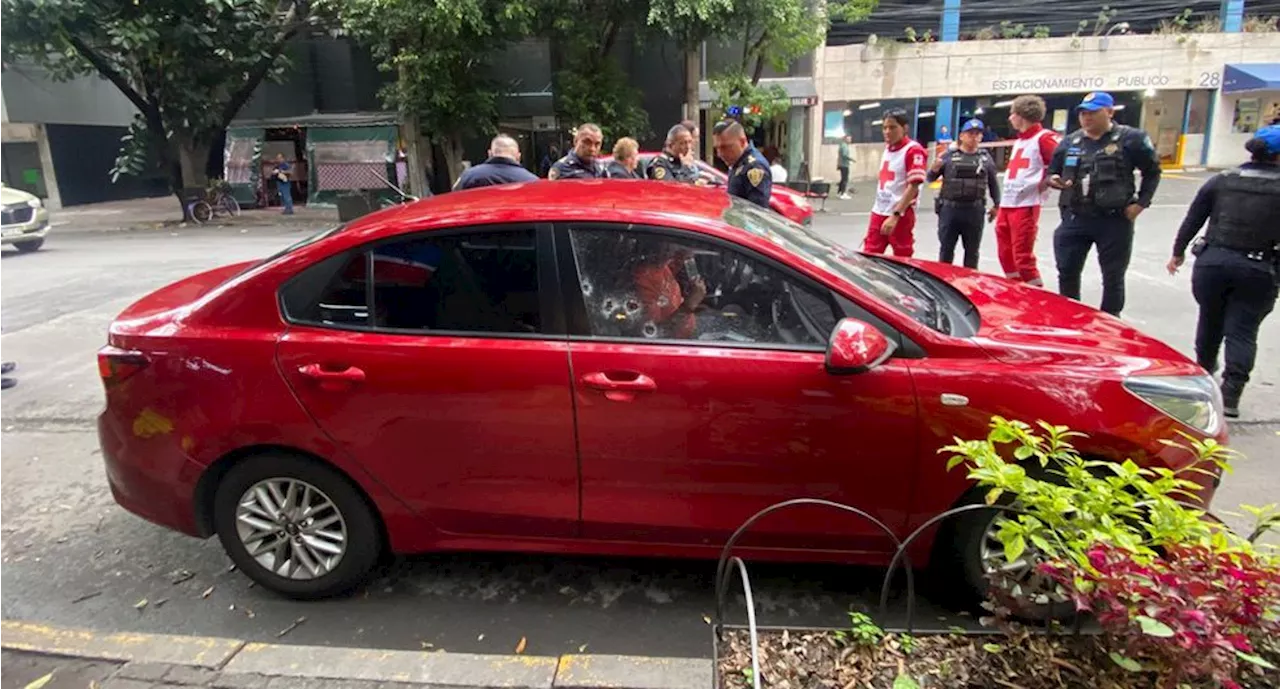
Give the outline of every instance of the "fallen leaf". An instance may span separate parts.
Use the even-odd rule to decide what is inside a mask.
[[[710,616],[704,614],[702,617],[705,623],[709,625],[712,623]]]
[[[52,680],[54,672],[51,672],[27,684],[25,689],[39,689],[49,683]]]
[[[578,647],[578,652],[581,653],[585,653],[586,649],[587,649],[589,644],[582,644],[582,645]]]
[[[527,646],[527,637],[522,636],[515,649],[515,654],[523,654]]]
[[[152,603],[152,607],[157,609],[161,607],[168,602],[168,599],[160,599]]]
[[[133,606],[135,609],[142,610],[148,605],[148,601],[145,597],[139,601]]]
[[[207,599],[213,592],[215,587],[211,585],[199,596],[203,599]]]
[[[424,641],[420,641],[421,647],[424,650],[428,650],[434,648],[434,644]]]

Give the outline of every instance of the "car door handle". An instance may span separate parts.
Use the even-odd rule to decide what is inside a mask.
[[[585,386],[603,391],[605,399],[621,402],[628,402],[634,399],[637,392],[653,391],[657,389],[656,382],[651,378],[638,372],[597,372],[586,374],[580,378]]]
[[[365,382],[366,378],[365,372],[361,368],[351,367],[338,371],[324,369],[320,364],[308,364],[298,368],[299,373],[320,383],[321,388],[327,390],[342,390],[353,384]]]

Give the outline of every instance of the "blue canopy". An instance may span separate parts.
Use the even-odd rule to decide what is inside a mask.
[[[1248,64],[1229,64],[1225,66],[1222,90],[1225,93],[1268,90],[1280,90],[1280,63],[1252,63]]]

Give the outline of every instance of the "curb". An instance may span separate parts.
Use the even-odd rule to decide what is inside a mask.
[[[539,689],[703,689],[713,685],[711,660],[608,655],[514,656],[269,644],[226,638],[120,632],[115,633],[62,627],[7,619],[0,623],[0,648],[52,656],[123,662],[122,676],[129,676],[131,666],[185,666],[229,677],[276,677],[315,680],[346,680],[429,685],[433,687]]]

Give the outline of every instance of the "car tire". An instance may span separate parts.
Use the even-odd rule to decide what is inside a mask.
[[[382,531],[376,513],[360,490],[344,475],[318,461],[283,453],[253,455],[232,467],[220,481],[214,497],[214,527],[220,541],[235,565],[260,586],[294,599],[320,599],[348,592],[365,581],[379,560],[383,547]],[[271,512],[287,512],[296,519],[265,521],[262,515]],[[343,549],[336,558],[315,546]],[[308,525],[302,509],[314,509],[312,520],[320,521]],[[264,537],[264,524],[276,528],[272,536]],[[341,546],[335,546],[334,532],[342,532]],[[264,546],[251,555],[247,541],[252,545]],[[285,505],[285,510],[271,510],[271,505]],[[322,524],[337,514],[336,524]],[[263,490],[270,504],[263,504]]]
[[[1001,590],[989,579],[987,566],[984,562],[984,542],[990,550],[998,545],[993,539],[988,541],[997,521],[1002,517],[1008,517],[1010,513],[993,508],[967,511],[956,515],[944,522],[939,531],[933,554],[931,578],[942,585],[940,593],[957,608],[990,615],[981,605]],[[1006,591],[1000,601],[1014,618],[1025,621],[1070,620],[1076,613],[1070,600],[1062,599],[1040,602],[1025,598],[1016,598]],[[978,491],[971,491],[960,505],[983,504],[983,494]],[[1008,504],[1008,500],[1000,500],[1001,504]]]
[[[16,242],[14,244],[15,248],[20,252],[25,253],[29,253],[37,251],[44,245],[44,238],[38,238],[38,239]]]

